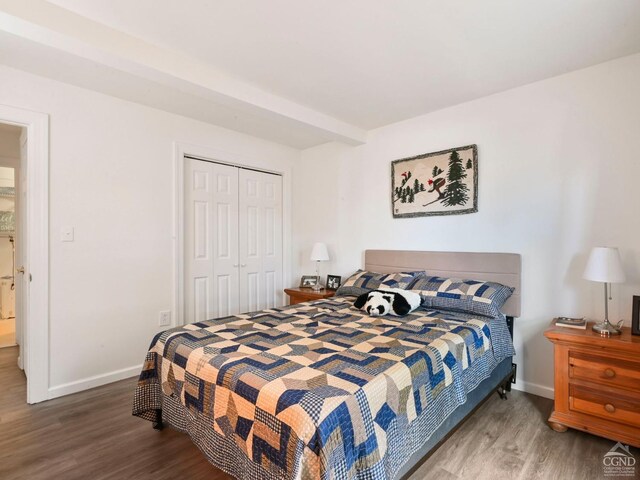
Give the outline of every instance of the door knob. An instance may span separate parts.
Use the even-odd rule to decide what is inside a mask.
[[[246,265],[248,264],[242,264],[239,266],[244,267],[248,266]]]
[[[24,266],[22,266],[16,269],[17,274],[18,273],[24,274],[25,273],[25,269]]]

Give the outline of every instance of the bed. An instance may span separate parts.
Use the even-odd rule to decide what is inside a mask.
[[[159,333],[152,341],[135,391],[133,414],[150,421],[159,429],[165,424],[188,434],[212,464],[235,477],[246,479],[385,479],[406,477],[451,432],[496,389],[504,396],[514,375],[511,337],[514,318],[520,314],[520,255],[513,254],[392,251],[366,250],[364,269],[384,273],[423,269],[434,275],[495,281],[516,289],[495,318],[423,307],[404,317],[370,317],[352,307],[354,297],[337,297],[191,324]]]

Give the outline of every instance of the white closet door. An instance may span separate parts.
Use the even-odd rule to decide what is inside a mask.
[[[244,313],[282,305],[282,259],[282,176],[242,169],[240,173],[239,189],[240,207],[239,225],[240,243],[240,310]]]
[[[185,202],[184,263],[185,285],[184,291],[185,305],[185,324],[239,313],[238,224],[238,169],[234,167],[185,158]]]

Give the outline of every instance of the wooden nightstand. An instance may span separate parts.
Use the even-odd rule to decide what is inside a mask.
[[[304,302],[326,298],[329,298],[335,295],[336,290],[331,290],[323,289],[316,291],[310,288],[304,288],[300,287],[298,288],[292,288],[284,289],[284,291],[290,298],[289,305],[292,305]]]
[[[581,430],[638,447],[640,447],[640,336],[632,336],[629,327],[624,327],[621,336],[603,337],[591,330],[592,322],[588,324],[586,330],[556,327],[553,322],[544,334],[554,345],[555,377],[555,406],[549,420],[551,428],[562,433],[569,427]]]

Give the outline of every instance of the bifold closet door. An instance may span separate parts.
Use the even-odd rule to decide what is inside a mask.
[[[185,306],[184,324],[240,313],[238,249],[238,218],[239,208],[238,185],[238,168],[209,162],[185,158],[184,181],[185,185],[184,200],[184,244],[185,260],[184,264],[185,284],[184,292]]]
[[[240,311],[249,312],[282,305],[283,236],[282,229],[282,176],[242,169],[239,174],[239,203],[240,301]]]

